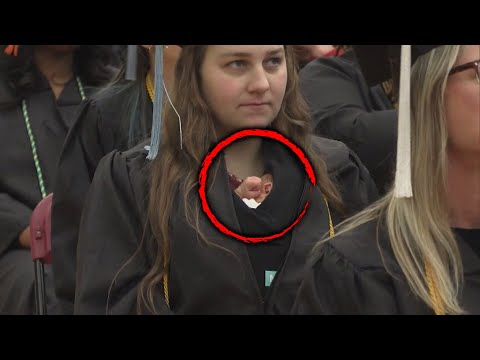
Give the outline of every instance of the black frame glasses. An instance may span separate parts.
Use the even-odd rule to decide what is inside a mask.
[[[480,59],[475,61],[470,62],[454,67],[450,70],[449,75],[452,75],[456,73],[465,71],[469,69],[474,69],[476,72],[476,77],[478,82],[480,83]]]

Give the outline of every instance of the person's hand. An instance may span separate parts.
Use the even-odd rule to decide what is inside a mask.
[[[262,179],[258,177],[249,177],[245,179],[235,191],[242,199],[255,199],[259,197],[261,195]]]
[[[19,242],[22,247],[28,249],[31,247],[30,231],[30,227],[27,227],[19,236]]]
[[[261,178],[257,177],[249,177],[242,182],[242,184],[234,191],[243,199],[254,199],[258,203],[262,203],[272,190],[273,184],[273,177],[269,174],[264,174]]]

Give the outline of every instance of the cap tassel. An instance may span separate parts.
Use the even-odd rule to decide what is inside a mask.
[[[17,56],[18,54],[18,50],[20,45],[7,45],[4,51],[4,53],[8,55],[12,55]]]
[[[399,94],[398,134],[397,147],[397,158],[394,195],[397,198],[413,198],[411,178],[411,117],[410,99],[411,54],[411,45],[402,45],[401,50],[401,62]]]
[[[164,90],[163,81],[163,45],[155,45],[155,66],[154,89],[153,118],[152,123],[151,142],[149,152],[147,156],[147,159],[151,160],[155,159],[158,153],[160,143],[162,119],[163,101],[163,94]]]
[[[135,81],[137,78],[137,72],[138,52],[137,45],[128,45],[127,48],[127,58],[125,74],[125,78],[126,80]]]

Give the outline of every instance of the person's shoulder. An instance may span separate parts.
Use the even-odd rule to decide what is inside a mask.
[[[313,136],[312,142],[314,151],[321,157],[326,164],[328,175],[335,184],[340,192],[350,215],[361,210],[378,199],[378,191],[368,171],[354,152],[346,145],[342,142],[325,138],[318,136]]]
[[[145,147],[149,143],[145,142],[137,146],[126,151],[115,150],[109,153],[102,158],[96,169],[94,178],[92,182],[92,188],[99,188],[104,190],[97,190],[105,193],[107,187],[110,194],[116,194],[116,196],[130,199],[131,204],[136,204],[137,209],[141,214],[146,208],[146,200],[148,197],[149,168],[150,161],[145,157],[149,154]]]
[[[126,91],[116,90],[112,89],[109,91],[104,93],[101,90],[93,95],[91,97],[87,102],[91,106],[97,108],[102,114],[109,113],[118,113],[122,111],[123,105],[128,100],[127,97]]]
[[[100,89],[93,94],[83,103],[82,112],[89,114],[95,114],[95,116],[100,117],[103,122],[118,124],[119,118],[123,116],[126,106],[130,102],[129,95],[128,86],[122,83],[107,89]]]
[[[139,166],[139,165],[143,166],[151,161],[146,158],[148,154],[151,140],[148,139],[141,142],[135,146],[127,150],[119,152],[127,161],[133,165]]]
[[[361,271],[386,271],[398,273],[399,269],[389,242],[387,231],[382,223],[377,220],[374,220],[358,226],[351,230],[334,237],[325,243],[326,251],[333,252],[357,269]]]
[[[150,144],[150,138],[129,149],[125,151],[118,151],[118,154],[126,164],[128,168],[131,172],[143,171],[148,168],[151,161],[147,159],[148,151]]]
[[[313,148],[316,153],[320,155],[325,162],[329,173],[332,174],[337,172],[343,168],[356,161],[356,157],[352,156],[353,153],[351,149],[342,142],[336,140],[330,139],[316,135],[312,135],[312,142]]]
[[[143,180],[147,175],[144,173],[148,172],[148,166],[150,162],[147,158],[149,141],[145,141],[130,149],[125,151],[115,150],[104,156],[100,162],[97,169],[97,173],[106,171],[110,172],[115,176],[125,177],[125,175],[131,180],[135,180],[140,177]]]

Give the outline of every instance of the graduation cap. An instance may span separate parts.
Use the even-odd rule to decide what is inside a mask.
[[[149,151],[146,159],[153,160],[157,156],[160,143],[160,136],[163,112],[163,96],[165,92],[170,103],[175,110],[178,117],[178,113],[173,105],[167,92],[165,86],[163,79],[163,53],[164,45],[155,45],[155,57],[154,72],[155,74],[153,84],[154,91],[153,110],[152,128],[151,135],[151,141],[150,146],[145,148]],[[125,78],[128,80],[137,80],[137,74],[138,50],[138,45],[127,45],[127,57]],[[179,116],[180,134],[180,143],[182,147],[182,130]]]
[[[410,103],[410,81],[411,67],[419,57],[442,45],[355,45],[353,46],[357,59],[367,83],[371,86],[384,82],[396,76],[395,71],[400,68],[399,93],[398,136],[397,145],[397,163],[396,168],[394,196],[398,198],[409,198],[413,197],[411,181],[411,135],[410,118],[411,114]]]

